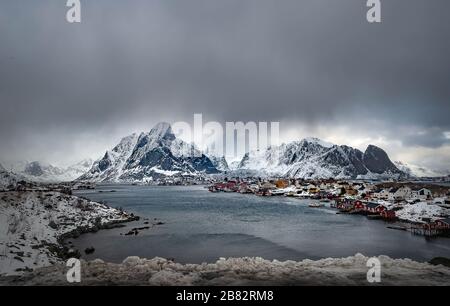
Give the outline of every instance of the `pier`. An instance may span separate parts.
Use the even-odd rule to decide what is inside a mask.
[[[434,223],[429,223],[425,224],[412,224],[410,229],[412,234],[416,235],[420,235],[428,237],[435,237],[440,236],[448,232],[448,229],[444,227],[438,225]]]

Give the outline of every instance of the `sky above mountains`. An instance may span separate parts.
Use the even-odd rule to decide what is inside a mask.
[[[408,0],[382,1],[382,24],[367,24],[365,1],[357,0],[282,0],[215,0],[134,0],[126,1],[110,0],[82,1],[82,24],[68,24],[65,19],[65,1],[16,1],[4,1],[0,5],[0,160],[41,160],[58,164],[69,164],[86,157],[96,158],[117,143],[120,138],[133,132],[149,131],[157,121],[193,121],[193,113],[202,113],[205,121],[279,121],[282,140],[287,141],[313,136],[338,144],[347,144],[364,150],[370,142],[386,149],[392,158],[433,168],[450,168],[450,57],[450,20],[447,16],[450,11],[450,2],[446,0]]]

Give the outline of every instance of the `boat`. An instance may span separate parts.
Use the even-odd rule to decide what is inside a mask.
[[[273,189],[275,190],[271,190],[271,195],[276,196],[281,196],[285,194],[286,192],[286,190],[284,189]]]
[[[298,194],[293,194],[293,197],[304,199],[307,198],[311,198],[311,195],[307,193],[296,193]]]
[[[215,186],[211,186],[207,188],[209,189],[208,190],[211,192],[216,193],[220,191],[221,190],[218,190]]]
[[[324,204],[320,203],[312,203],[308,205],[309,207],[313,208],[317,208],[324,207]]]

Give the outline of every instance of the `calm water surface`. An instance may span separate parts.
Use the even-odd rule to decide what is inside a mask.
[[[112,207],[121,207],[144,218],[148,218],[150,223],[156,223],[155,217],[165,223],[142,231],[136,236],[124,236],[131,228],[144,226],[144,220],[128,224],[125,228],[106,230],[93,234],[86,234],[72,241],[80,251],[93,245],[96,250],[94,254],[82,256],[88,259],[100,258],[108,261],[119,262],[131,255],[150,258],[157,256],[167,258],[173,258],[180,263],[191,263],[212,262],[222,257],[260,256],[267,259],[294,260],[350,256],[359,252],[369,256],[384,254],[396,258],[410,258],[421,261],[426,261],[438,256],[450,257],[450,238],[427,239],[405,232],[385,228],[388,224],[379,220],[368,220],[365,216],[345,215],[337,215],[335,209],[327,208],[311,208],[307,205],[312,201],[281,197],[260,197],[235,193],[211,193],[202,187],[168,187],[113,185],[103,185],[94,190],[79,191],[75,194],[97,201],[104,201]]]

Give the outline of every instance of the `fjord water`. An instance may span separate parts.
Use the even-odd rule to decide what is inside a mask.
[[[140,231],[138,235],[129,236],[123,235],[132,228],[145,226],[143,219],[127,224],[125,228],[119,228],[83,235],[71,242],[81,251],[88,247],[95,246],[95,253],[90,255],[82,254],[85,259],[99,258],[111,262],[120,262],[128,256],[172,258],[181,263],[191,263],[214,262],[220,257],[258,256],[267,259],[289,260],[316,259],[330,257],[343,257],[361,253],[368,256],[387,255],[394,258],[409,258],[421,261],[426,261],[439,256],[450,257],[450,239],[446,238],[427,239],[406,232],[385,228],[388,224],[379,220],[369,220],[363,216],[336,214],[336,210],[328,207],[320,208],[311,208],[307,205],[312,201],[281,197],[260,197],[253,195],[243,195],[236,193],[211,193],[201,186],[173,187],[114,185],[103,185],[94,190],[76,191],[76,195],[83,196],[95,201],[103,201],[113,207],[120,207],[143,218],[148,218],[150,223],[165,222],[149,229]]]

